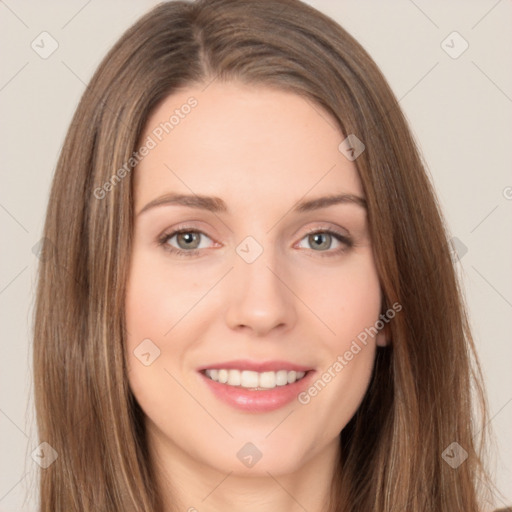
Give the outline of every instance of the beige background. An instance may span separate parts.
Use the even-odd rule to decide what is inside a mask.
[[[431,173],[452,233],[465,247],[459,266],[464,282],[474,332],[487,383],[492,420],[488,426],[496,433],[497,443],[494,467],[497,483],[505,497],[496,497],[496,506],[512,505],[512,345],[510,336],[512,312],[512,215],[511,143],[512,139],[512,32],[510,28],[512,4],[507,0],[464,1],[390,0],[384,3],[358,0],[308,0],[310,4],[336,19],[363,44],[384,72],[411,124]],[[36,511],[34,481],[36,465],[30,455],[38,444],[33,418],[31,392],[31,319],[37,259],[32,250],[40,239],[49,188],[58,153],[73,112],[89,78],[107,50],[127,27],[156,2],[108,0],[37,1],[0,0],[0,43],[2,50],[2,66],[0,71],[1,147],[0,227],[1,231],[0,307],[1,316],[0,427],[0,511]],[[30,45],[45,30],[59,43],[56,51],[44,60]],[[462,48],[463,41],[453,35],[441,44],[455,30],[470,44],[457,59],[447,55]]]

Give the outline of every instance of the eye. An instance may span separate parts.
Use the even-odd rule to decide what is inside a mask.
[[[168,233],[163,234],[159,241],[159,245],[163,246],[164,249],[172,253],[183,256],[195,255],[201,249],[207,248],[201,244],[203,238],[211,239],[201,231],[190,228],[180,228]],[[177,247],[170,242],[175,239]]]
[[[167,251],[178,256],[195,256],[203,249],[207,248],[202,243],[203,239],[212,240],[205,233],[193,228],[182,227],[163,234],[159,239],[157,243]],[[301,241],[305,239],[314,252],[320,253],[319,256],[333,256],[345,252],[354,245],[352,240],[348,236],[333,230],[325,229],[319,230],[318,228],[309,232]],[[334,241],[339,246],[336,250],[331,250]],[[298,247],[302,247],[299,243]]]
[[[326,253],[319,256],[333,256],[346,251],[353,246],[353,241],[347,236],[332,230],[317,230],[310,231],[302,240],[306,240],[308,244],[312,247],[314,252]],[[336,250],[330,250],[334,240],[339,246]]]

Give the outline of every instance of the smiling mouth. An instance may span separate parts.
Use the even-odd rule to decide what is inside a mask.
[[[282,370],[274,371],[259,372],[247,370],[227,369],[207,369],[200,372],[213,381],[233,387],[242,388],[249,390],[259,391],[272,389],[289,385],[301,380],[309,371]]]

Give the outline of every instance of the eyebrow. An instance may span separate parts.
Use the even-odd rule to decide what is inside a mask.
[[[228,207],[224,201],[217,197],[198,195],[191,195],[174,193],[170,193],[159,197],[146,204],[137,214],[137,216],[149,210],[160,206],[177,205],[206,210],[215,213],[229,213]],[[367,210],[367,203],[363,198],[353,194],[339,194],[320,197],[297,203],[293,209],[294,212],[299,213],[308,212],[338,204],[355,204]]]

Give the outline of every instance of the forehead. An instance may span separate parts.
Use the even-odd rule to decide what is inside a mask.
[[[310,100],[288,91],[231,82],[225,83],[215,81],[205,89],[204,85],[183,89],[167,97],[152,113],[143,131],[142,142],[151,140],[152,149],[140,162],[134,172],[136,205],[147,202],[163,192],[173,191],[218,196],[244,207],[270,199],[296,201],[310,192],[314,195],[322,193],[349,193],[362,196],[362,187],[354,164],[337,149],[344,137],[332,116]]]

